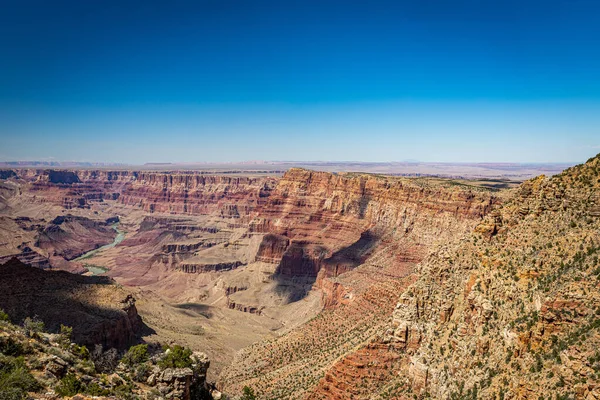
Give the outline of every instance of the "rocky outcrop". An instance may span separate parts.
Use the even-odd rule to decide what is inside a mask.
[[[289,246],[283,254],[277,269],[276,274],[289,278],[296,277],[316,277],[320,270],[322,260],[328,253],[328,249],[324,246],[305,241],[292,241]]]
[[[27,317],[36,316],[44,322],[48,330],[58,332],[61,324],[73,327],[73,339],[77,342],[93,348],[97,343],[105,347],[123,349],[136,342],[143,327],[141,319],[137,313],[134,299],[122,289],[118,287],[108,278],[80,276],[61,271],[46,271],[28,266],[14,259],[0,266],[0,308],[5,310],[11,317],[14,322],[21,322]]]
[[[279,263],[287,249],[290,243],[289,239],[285,236],[273,234],[266,234],[263,238],[259,247],[256,257],[256,261],[271,263]]]
[[[239,286],[241,287],[235,286],[228,286],[224,288],[225,294],[227,296],[237,292],[247,290],[248,288],[244,286]]]
[[[599,220],[592,216],[600,186],[600,155],[551,179],[543,176],[525,182],[511,199],[485,218],[472,234],[453,246],[441,246],[421,264],[419,280],[403,294],[395,309],[383,341],[397,348],[405,364],[390,383],[369,388],[374,392],[387,392],[400,397],[413,393],[420,395],[427,393],[436,398],[464,396],[487,398],[532,398],[541,393],[546,398],[597,398],[600,394],[597,383],[597,347],[600,343],[597,276],[599,272],[597,254],[600,250]]]
[[[190,367],[180,368],[162,368],[158,365],[155,366],[146,381],[148,385],[155,388],[161,396],[168,399],[191,400],[206,398],[210,398],[208,385],[206,381],[206,377],[210,362],[206,354],[199,352],[194,352],[190,357],[191,363]],[[171,351],[168,348],[167,353]]]
[[[44,176],[47,176],[48,183],[59,184],[66,184],[68,185],[80,182],[79,178],[76,173],[72,171],[56,170],[48,170]]]
[[[177,268],[182,272],[187,273],[196,274],[194,273],[217,272],[232,270],[244,264],[240,261],[233,261],[231,262],[226,262],[210,264],[193,264],[183,263],[179,264]]]
[[[0,257],[0,264],[4,264],[15,258],[23,263],[37,268],[44,269],[51,268],[52,266],[49,259],[43,255],[35,251],[27,246],[23,246],[20,253]]]
[[[230,309],[253,314],[261,315],[264,308],[264,306],[258,306],[244,305],[236,302],[232,300],[228,297],[227,300],[227,307]]]
[[[208,358],[203,352],[193,352],[179,346],[169,347],[163,351],[160,346],[143,344],[129,349],[119,363],[121,356],[114,348],[104,352],[97,346],[90,355],[87,349],[72,342],[67,329],[59,334],[50,334],[45,332],[38,326],[34,331],[28,330],[24,332],[23,328],[3,320],[0,332],[0,348],[2,353],[0,369],[5,376],[13,372],[10,380],[4,379],[0,389],[0,398],[32,398],[55,399],[68,397],[74,399],[89,400],[93,399],[106,400],[134,396],[142,398],[164,398],[178,400],[190,400],[219,399],[224,397],[207,382],[207,373],[210,363]],[[178,351],[175,364],[170,356],[172,351]]]

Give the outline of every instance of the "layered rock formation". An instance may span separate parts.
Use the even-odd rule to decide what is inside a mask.
[[[340,274],[360,264],[361,253],[367,253],[369,247],[374,247],[378,235],[383,235],[377,229],[385,231],[394,230],[397,236],[407,236],[416,226],[429,225],[427,218],[434,217],[434,223],[440,224],[436,215],[441,215],[449,219],[478,219],[483,217],[497,200],[492,196],[485,194],[478,188],[463,190],[452,189],[430,184],[426,181],[395,178],[383,178],[367,175],[340,175],[291,168],[272,191],[256,217],[250,223],[250,231],[271,233],[265,239],[257,258],[276,259],[285,247],[281,259],[281,274],[291,276],[317,276],[323,262],[328,268],[327,275],[335,276],[337,268]]]
[[[471,233],[456,243],[439,246],[419,265],[417,281],[403,292],[388,324],[372,342],[352,355],[340,359],[311,392],[310,398],[371,398],[378,395],[387,398],[473,398],[500,399],[509,398],[594,399],[600,396],[600,366],[597,348],[600,341],[600,318],[598,280],[599,267],[597,254],[600,250],[600,222],[596,212],[600,199],[600,155],[551,179],[542,176],[524,183],[514,195],[488,215]],[[363,356],[383,347],[386,353],[369,360]],[[383,379],[377,362],[391,360]],[[351,385],[357,378],[361,384]]]
[[[135,171],[82,170],[77,171],[20,169],[5,173],[7,178],[18,178],[29,184],[32,192],[39,192],[44,199],[67,208],[89,208],[92,204],[106,200],[117,200],[123,204],[139,207],[149,212],[185,214],[209,214],[217,210],[225,217],[238,218],[248,215],[260,201],[261,197],[268,195],[275,183],[274,179],[263,177],[256,178],[221,175],[206,175],[201,172],[185,171],[173,171],[157,172]]]
[[[416,279],[414,268],[436,245],[454,242],[469,231],[500,201],[492,192],[476,187],[433,184],[429,181],[359,175],[337,175],[293,169],[284,176],[250,224],[250,232],[267,232],[259,249],[257,260],[273,262],[280,258],[274,278],[283,284],[292,279],[312,279],[322,291],[326,310],[316,318],[280,338],[267,343],[260,343],[240,353],[220,381],[224,390],[236,393],[246,384],[256,389],[258,394],[267,398],[301,398],[308,396],[323,375],[335,376],[336,361],[345,355],[350,360],[365,357],[353,353],[369,344],[384,330],[394,306],[405,288]],[[373,358],[364,363],[376,362],[377,351],[372,351]]]
[[[239,218],[248,215],[260,201],[261,196],[269,192],[274,184],[273,180],[265,178],[234,177],[228,176],[206,176],[198,174],[147,173],[141,172],[136,174],[136,179],[122,193],[118,200],[124,204],[138,206],[147,211],[152,212],[186,214],[210,214],[218,210],[222,217],[231,218]]]

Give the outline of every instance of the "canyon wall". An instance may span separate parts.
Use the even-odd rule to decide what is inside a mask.
[[[437,246],[458,241],[475,227],[501,200],[491,192],[475,186],[446,184],[423,179],[410,179],[354,174],[333,174],[293,169],[284,175],[249,225],[249,231],[266,233],[257,254],[257,260],[278,264],[274,277],[283,283],[297,278],[312,279],[321,290],[325,310],[316,318],[278,339],[255,345],[239,353],[229,369],[224,371],[219,384],[226,392],[237,393],[245,386],[250,386],[266,398],[302,398],[309,395],[323,374],[336,375],[337,361],[343,356],[365,359],[364,365],[378,362],[375,357],[381,347],[374,344],[369,351],[363,350],[384,330],[395,305],[404,291],[418,276],[415,267]],[[346,389],[354,384],[351,377]],[[394,360],[401,357],[389,355]]]
[[[600,397],[598,346],[600,342],[599,276],[600,228],[600,155],[585,164],[571,168],[552,178],[541,176],[526,182],[462,240],[437,247],[418,267],[419,278],[402,293],[389,322],[370,345],[359,351],[363,359],[347,356],[335,363],[332,374],[327,373],[310,394],[310,398],[331,398],[351,392],[357,399],[379,395],[391,398],[425,397],[440,398],[511,398],[515,399],[550,398],[594,399]],[[396,358],[383,370],[364,354],[385,347],[387,359]],[[361,385],[348,386],[348,381],[362,375]]]
[[[262,197],[268,196],[276,182],[274,178],[221,175],[207,175],[200,172],[186,171],[168,171],[162,172],[140,171],[79,170],[75,171],[52,170],[17,169],[16,176],[30,183],[32,192],[39,192],[42,197],[66,208],[89,208],[92,203],[107,200],[117,200],[122,204],[139,207],[149,212],[180,214],[210,214],[218,210],[225,217],[238,218],[246,216],[259,204]]]

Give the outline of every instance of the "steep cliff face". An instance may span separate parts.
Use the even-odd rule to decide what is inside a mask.
[[[97,343],[107,348],[123,349],[133,344],[138,340],[143,324],[137,312],[134,299],[130,295],[107,278],[81,276],[59,271],[45,271],[25,265],[16,259],[11,260],[0,266],[0,307],[8,313],[14,322],[21,322],[27,317],[36,316],[44,322],[49,331],[58,332],[61,324],[73,327],[73,337],[75,341],[93,348]]]
[[[259,261],[271,263],[279,263],[287,249],[290,243],[289,239],[285,236],[274,234],[266,234],[263,238],[259,247],[256,257],[256,261]]]
[[[282,178],[258,211],[258,215],[250,222],[250,231],[277,234],[288,238],[290,242],[286,250],[281,256],[281,275],[299,275],[316,276],[325,264],[327,276],[336,276],[359,264],[361,259],[381,236],[393,231],[396,237],[409,236],[415,227],[441,225],[446,220],[475,220],[483,217],[498,200],[489,194],[475,188],[471,190],[461,190],[429,185],[426,180],[394,178],[383,178],[367,175],[340,175],[291,168]],[[274,237],[266,236],[264,248],[268,249]]]
[[[377,254],[379,270],[373,276],[403,276],[408,272],[406,266],[419,262],[426,254],[432,244],[452,239],[479,220],[500,200],[488,191],[475,187],[433,184],[427,179],[408,179],[355,174],[335,174],[291,168],[281,179],[249,223],[250,233],[266,233],[256,259],[278,264],[276,275],[281,279],[292,279],[296,277],[312,278],[324,292],[323,302],[331,306],[343,300],[350,285],[355,292],[366,288],[374,281],[362,279],[365,283],[347,283],[348,279],[333,282],[338,276],[348,273],[371,257]]]
[[[261,201],[262,197],[271,190],[275,183],[274,179],[224,176],[207,176],[199,174],[167,173],[154,173],[138,172],[135,180],[123,190],[119,199],[122,204],[139,206],[146,211],[153,212],[185,214],[211,214],[217,212],[222,216],[228,218],[242,218],[249,215]]]
[[[130,171],[103,171],[81,170],[77,171],[59,170],[18,169],[15,173],[19,179],[26,184],[23,189],[31,192],[34,198],[24,198],[23,201],[46,202],[51,203],[67,209],[82,208],[90,208],[91,204],[108,200],[115,200],[124,186],[135,178],[135,173]]]
[[[386,346],[398,359],[389,365],[391,373],[385,380],[373,379],[380,374],[374,366],[365,366],[371,376],[363,379],[355,397],[367,398],[377,393],[387,397],[406,398],[411,396],[441,398],[572,398],[591,399],[600,396],[598,346],[600,342],[600,292],[598,287],[600,240],[600,156],[551,178],[541,177],[525,182],[511,198],[491,213],[463,240],[437,247],[418,267],[419,278],[400,297],[389,324],[369,346]],[[343,391],[349,377],[356,373],[355,360],[347,356],[336,363],[335,374],[327,374],[311,394],[315,398],[331,398]]]
[[[257,259],[273,261],[280,257],[274,278],[283,281],[300,278],[312,278],[323,293],[322,301],[326,309],[316,318],[278,339],[254,345],[238,354],[231,367],[223,373],[220,382],[226,392],[238,393],[245,385],[253,387],[264,398],[302,398],[310,395],[322,376],[336,377],[337,360],[344,356],[351,360],[364,360],[364,364],[377,363],[376,354],[385,353],[373,340],[385,330],[390,315],[403,290],[416,279],[415,266],[437,245],[454,242],[471,230],[500,200],[492,192],[475,187],[438,184],[427,180],[380,177],[365,175],[340,175],[292,169],[284,176],[250,223],[250,232],[266,232]],[[350,375],[345,388],[355,384]],[[402,358],[392,354],[389,361]],[[372,351],[364,350],[370,344]]]
[[[44,200],[68,208],[89,208],[92,203],[118,199],[121,204],[139,207],[148,212],[201,215],[219,212],[223,217],[234,218],[242,218],[248,215],[272,189],[276,181],[272,178],[260,177],[254,178],[223,175],[206,175],[200,172],[186,171],[174,171],[160,172],[138,171],[80,170],[75,171],[22,169],[16,171],[17,176],[29,183],[32,192],[38,192]]]

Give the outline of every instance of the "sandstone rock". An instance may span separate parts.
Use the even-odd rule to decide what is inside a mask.
[[[45,372],[49,373],[59,379],[63,377],[66,373],[68,368],[68,363],[62,359],[54,355],[47,363],[45,367]]]
[[[147,379],[146,383],[151,386],[155,386],[157,382],[157,378],[155,374],[153,372]]]

